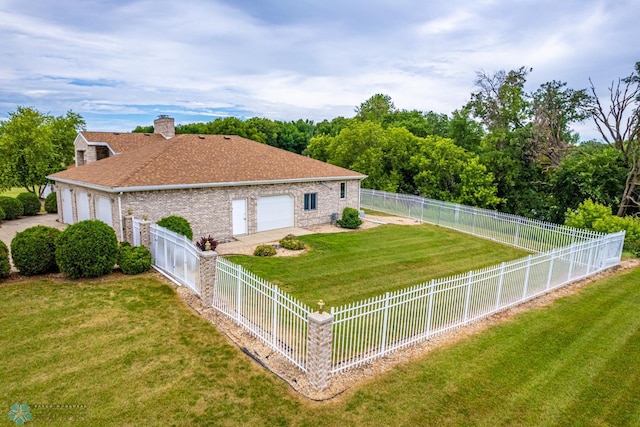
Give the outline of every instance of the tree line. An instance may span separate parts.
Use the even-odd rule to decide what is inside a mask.
[[[638,214],[638,182],[640,178],[639,108],[640,98],[640,61],[630,75],[613,81],[605,102],[599,97],[591,80],[588,88],[576,90],[559,81],[546,82],[530,93],[524,88],[532,69],[524,67],[508,71],[502,70],[493,73],[477,72],[469,102],[449,114],[396,108],[390,96],[377,93],[355,108],[355,114],[352,118],[339,117],[317,123],[307,120],[285,122],[256,117],[244,121],[233,117],[219,118],[207,123],[195,123],[176,126],[176,133],[235,134],[367,174],[363,187],[421,196],[500,210],[504,212],[555,222],[563,222],[567,210],[575,210],[586,198],[611,207],[618,216]],[[600,133],[601,141],[583,141],[573,127],[585,121],[592,121]],[[152,132],[154,127],[139,127],[134,132]]]
[[[410,194],[482,207],[554,222],[563,222],[567,210],[574,210],[586,199],[611,207],[618,216],[638,214],[638,182],[640,178],[640,108],[640,61],[630,75],[613,81],[606,97],[600,97],[591,81],[588,88],[576,90],[559,81],[546,82],[530,93],[524,89],[531,69],[524,67],[491,73],[477,72],[469,102],[449,114],[428,111],[397,109],[389,95],[375,94],[355,108],[353,117],[338,117],[316,123],[310,120],[282,121],[256,117],[244,120],[233,117],[219,118],[209,122],[176,125],[176,133],[237,135],[367,174],[363,187]],[[60,117],[49,116],[29,107],[18,107],[0,126],[0,190],[18,186],[34,191],[46,181],[46,175],[62,169],[73,161],[73,142],[77,132],[86,126],[82,117],[71,111]],[[601,141],[583,141],[574,129],[575,124],[592,120],[601,135]],[[153,132],[153,126],[138,126],[133,132]]]

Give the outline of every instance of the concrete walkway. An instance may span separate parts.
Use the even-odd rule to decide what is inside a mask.
[[[277,242],[288,234],[292,234],[298,236],[312,234],[315,232],[301,228],[291,227],[288,228],[266,231],[247,235],[235,236],[236,241],[226,243],[222,243],[217,246],[216,250],[220,255],[235,254],[239,253],[240,248],[252,247],[261,244],[271,244]]]
[[[12,239],[14,238],[17,233],[34,226],[41,225],[57,228],[63,230],[68,225],[57,222],[57,214],[50,214],[42,213],[34,216],[24,216],[14,220],[4,220],[0,222],[0,240],[4,242],[9,247]]]

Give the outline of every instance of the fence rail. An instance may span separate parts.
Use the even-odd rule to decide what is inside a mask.
[[[214,291],[213,307],[231,318],[240,326],[264,342],[302,370],[306,372],[308,316],[311,312],[309,308],[292,297],[242,267],[227,260],[219,257],[217,261],[216,276],[217,284]]]
[[[184,236],[171,231],[156,224],[150,224],[151,244],[151,251],[154,261],[154,267],[179,284],[187,286],[199,296],[201,292],[199,270],[200,257],[198,255],[198,249],[189,239]]]
[[[389,193],[377,190],[361,189],[361,207],[414,219],[482,237],[538,253],[604,236],[606,234],[597,232],[572,228],[547,222],[494,211],[424,198],[417,196]]]

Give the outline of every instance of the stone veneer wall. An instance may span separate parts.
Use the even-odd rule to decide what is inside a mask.
[[[148,191],[125,193],[120,195],[68,184],[59,183],[57,188],[73,188],[73,201],[74,221],[77,221],[76,191],[84,191],[89,194],[91,219],[95,218],[94,198],[100,195],[110,197],[112,202],[112,210],[113,226],[119,239],[124,239],[121,235],[120,214],[118,210],[118,197],[123,215],[127,215],[130,207],[134,216],[141,219],[146,212],[150,222],[156,222],[162,218],[171,215],[177,215],[186,218],[190,223],[194,232],[194,238],[211,235],[217,239],[228,239],[232,237],[232,199],[247,199],[247,222],[249,235],[257,231],[257,201],[258,197],[288,194],[294,198],[294,227],[307,227],[331,222],[332,213],[340,215],[345,206],[359,208],[359,198],[360,180],[355,180],[244,186],[195,189]],[[304,211],[304,193],[317,193],[317,209],[313,211]],[[340,182],[346,182],[346,199],[340,199]],[[61,221],[62,211],[59,206],[59,218]]]

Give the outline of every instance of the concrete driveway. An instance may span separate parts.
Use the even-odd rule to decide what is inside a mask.
[[[9,248],[12,239],[15,237],[16,233],[20,232],[28,228],[38,225],[42,225],[57,228],[62,230],[68,226],[66,224],[62,224],[57,221],[57,214],[50,214],[42,213],[34,216],[26,216],[13,220],[5,220],[0,222],[0,240],[4,242]]]

